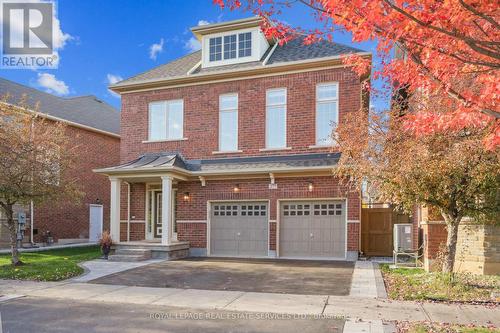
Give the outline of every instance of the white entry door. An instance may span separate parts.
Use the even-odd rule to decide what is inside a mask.
[[[103,229],[103,205],[95,205],[90,205],[89,232],[89,242],[95,242],[99,240],[101,236]]]

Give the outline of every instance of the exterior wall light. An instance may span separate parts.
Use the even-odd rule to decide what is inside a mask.
[[[314,183],[310,182],[308,183],[308,187],[307,187],[309,192],[312,192],[314,188],[313,184]]]
[[[238,184],[236,184],[233,189],[234,194],[235,193],[239,193],[240,191],[240,185]]]
[[[190,197],[190,193],[189,192],[185,192],[183,196],[184,201],[189,201]]]

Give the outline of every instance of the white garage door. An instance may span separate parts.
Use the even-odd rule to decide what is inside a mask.
[[[268,208],[266,202],[226,202],[224,203],[212,203],[211,208],[210,231],[210,254],[214,256],[230,256],[253,257],[268,256]]]
[[[280,211],[279,240],[280,245],[279,250],[280,257],[294,258],[345,259],[346,232],[345,207],[345,202],[341,201],[308,201],[306,202],[285,202],[281,203]]]

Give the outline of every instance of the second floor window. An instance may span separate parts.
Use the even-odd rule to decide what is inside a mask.
[[[153,141],[158,140],[174,140],[183,138],[183,100],[172,100],[166,101],[153,102],[149,104],[149,140]]]
[[[335,128],[338,123],[338,83],[334,82],[335,83],[330,83],[318,84],[316,88],[316,145],[331,145],[333,142],[332,136]]]
[[[238,151],[238,94],[227,94],[225,95],[220,95],[219,100],[219,151]]]
[[[285,148],[286,146],[286,90],[284,87],[279,89],[273,89],[267,90],[266,95],[266,148]]]

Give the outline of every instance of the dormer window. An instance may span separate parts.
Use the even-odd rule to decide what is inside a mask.
[[[209,53],[210,51],[210,61],[220,61],[222,57],[222,37],[217,37],[213,38],[210,38],[209,46],[210,48]]]
[[[251,32],[246,32],[248,33],[240,33],[239,36],[239,58],[244,57],[251,56],[252,47],[252,43],[251,36],[252,36]]]
[[[224,59],[231,59],[236,58],[236,34],[232,35],[224,36]]]
[[[266,37],[261,28],[262,21],[262,17],[254,17],[250,18],[238,20],[227,23],[217,23],[199,26],[190,29],[201,43],[201,69],[243,63],[256,62],[263,61],[265,54],[273,45],[273,40]]]
[[[245,32],[247,33],[242,33],[226,35],[221,37],[213,37],[209,39],[209,61],[212,62],[221,61],[222,59],[226,60],[246,57],[250,57],[252,54],[252,32]]]

